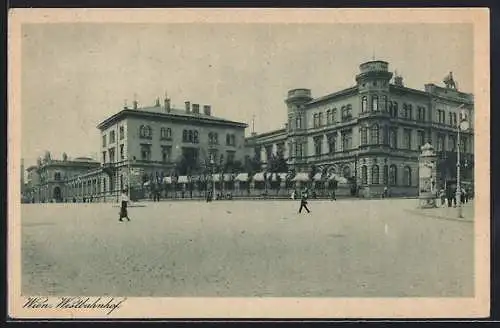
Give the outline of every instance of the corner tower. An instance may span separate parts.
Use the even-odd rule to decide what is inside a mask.
[[[304,130],[307,126],[306,121],[305,108],[305,104],[309,102],[313,99],[311,96],[311,89],[293,89],[288,91],[288,95],[285,101],[288,111],[288,126],[290,132]]]
[[[289,163],[296,165],[302,163],[304,157],[307,153],[307,138],[306,134],[307,124],[306,106],[305,105],[313,99],[311,95],[311,89],[293,89],[289,91],[285,101],[288,111],[288,133]]]
[[[360,73],[356,76],[356,80],[359,92],[360,110],[361,114],[375,111],[387,111],[389,95],[389,89],[390,81],[393,75],[388,69],[388,62],[382,61],[371,61],[360,64]]]

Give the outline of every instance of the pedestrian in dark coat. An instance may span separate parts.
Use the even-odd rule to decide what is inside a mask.
[[[119,221],[122,222],[123,220],[123,218],[126,218],[129,222],[130,220],[130,218],[128,216],[128,212],[127,210],[129,199],[127,192],[127,190],[123,190],[122,192],[121,199],[121,206],[119,216]]]
[[[302,209],[305,208],[308,214],[310,211],[307,206],[308,202],[307,203],[308,197],[308,190],[309,189],[305,188],[301,195],[300,207],[298,212],[301,213]]]

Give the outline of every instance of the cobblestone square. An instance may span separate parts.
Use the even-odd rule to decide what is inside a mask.
[[[111,204],[22,204],[22,295],[62,295],[160,297],[178,296],[199,297],[233,296],[238,297],[429,297],[458,297],[473,296],[473,226],[472,219],[473,205],[467,203],[464,213],[471,219],[462,221],[448,220],[418,214],[415,199],[368,200],[310,201],[311,214],[298,214],[298,201],[222,201],[210,203],[196,201],[148,203],[143,207],[130,207],[129,212],[132,222],[118,222],[118,208]]]

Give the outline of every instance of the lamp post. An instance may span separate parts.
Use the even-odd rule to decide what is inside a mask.
[[[211,174],[212,188],[212,192],[211,199],[213,200],[215,196],[215,184],[214,177],[215,163],[212,155],[210,158]]]
[[[460,177],[461,173],[460,156],[460,148],[461,144],[460,135],[461,130],[466,131],[468,128],[468,122],[465,111],[463,108],[463,104],[456,109],[460,109],[460,121],[457,128],[457,165],[456,163],[457,169],[457,176],[456,197],[456,201],[458,209],[458,218],[463,218],[461,202],[461,184]]]

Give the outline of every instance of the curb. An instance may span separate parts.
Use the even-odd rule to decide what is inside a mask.
[[[429,213],[425,213],[420,211],[415,210],[411,210],[405,209],[406,212],[420,216],[443,220],[460,222],[467,223],[474,223],[474,219],[462,218],[454,218],[446,216],[438,215],[433,215]],[[425,208],[424,210],[421,211],[425,211]]]

